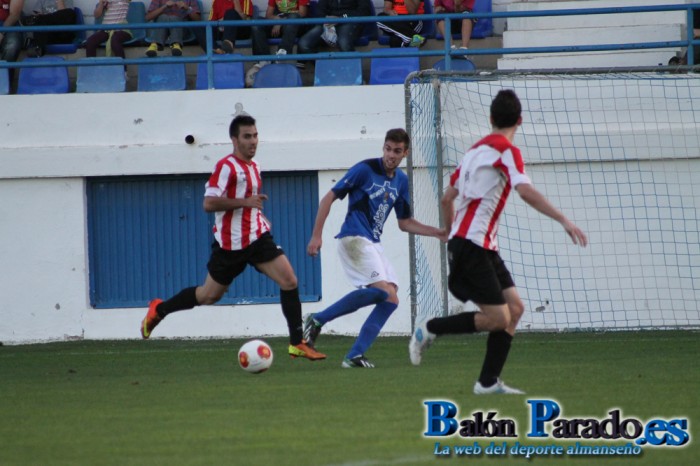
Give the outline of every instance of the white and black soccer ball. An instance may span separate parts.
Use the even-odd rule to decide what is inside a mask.
[[[247,372],[256,374],[261,373],[267,370],[271,367],[273,360],[273,353],[271,347],[265,342],[259,339],[255,339],[247,342],[240,347],[238,354],[238,359],[240,367]]]

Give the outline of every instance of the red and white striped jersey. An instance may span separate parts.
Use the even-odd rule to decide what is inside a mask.
[[[258,164],[254,161],[246,162],[238,158],[233,153],[218,161],[206,185],[205,196],[212,197],[225,197],[235,199],[242,199],[261,193],[262,183]],[[223,250],[240,250],[246,248],[263,234],[270,231],[270,224],[260,209],[245,207],[227,211],[220,211],[215,213],[215,224],[213,231],[216,240]]]
[[[503,135],[491,134],[478,142],[468,150],[450,180],[450,185],[459,192],[454,202],[455,214],[450,235],[450,239],[455,236],[470,240],[477,245],[490,250],[498,250],[497,233],[500,215],[503,211],[512,188],[522,183],[532,183],[524,171],[524,164],[520,150]]]

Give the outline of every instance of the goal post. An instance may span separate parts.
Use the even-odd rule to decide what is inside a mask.
[[[590,330],[700,327],[700,215],[700,80],[694,74],[667,74],[618,70],[613,72],[557,73],[498,72],[486,74],[422,71],[406,84],[406,126],[412,139],[408,170],[415,218],[432,225],[441,224],[440,198],[450,176],[468,148],[490,132],[489,111],[491,100],[500,89],[514,89],[523,104],[523,123],[514,140],[523,153],[527,172],[536,187],[588,234],[590,244],[586,249],[573,245],[561,226],[528,206],[513,192],[502,217],[498,233],[500,253],[512,274],[527,309],[519,327],[525,330]],[[433,238],[410,235],[410,247],[412,324],[433,317],[476,308],[473,303],[462,304],[447,292],[446,247]]]

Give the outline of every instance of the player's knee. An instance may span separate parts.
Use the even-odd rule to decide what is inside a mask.
[[[519,300],[515,303],[509,303],[509,309],[510,317],[512,322],[518,322],[524,313],[525,311],[525,304]]]
[[[294,275],[290,275],[292,276],[284,277],[280,280],[279,285],[282,290],[292,290],[298,287],[298,281],[296,276]]]
[[[367,288],[367,293],[371,293],[371,299],[375,302],[377,303],[388,300],[390,295],[384,290],[379,288],[369,287],[371,288]]]
[[[495,313],[490,316],[490,325],[488,331],[498,331],[505,330],[510,325],[511,319],[510,313],[505,309],[501,312]]]
[[[222,295],[209,293],[206,293],[198,297],[197,301],[201,305],[211,305],[216,303],[221,299]]]

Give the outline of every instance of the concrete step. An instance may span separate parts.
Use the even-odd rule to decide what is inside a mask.
[[[523,18],[507,18],[507,30],[537,31],[543,29],[562,29],[569,30],[578,28],[601,27],[612,27],[671,24],[686,24],[686,13],[682,11],[673,11],[669,12],[629,13],[564,16],[533,17]],[[508,7],[508,11],[528,11],[561,10],[593,8],[668,5],[673,5],[684,2],[677,0],[581,0],[575,1],[539,2],[511,3]]]
[[[513,30],[504,31],[503,42],[505,48],[526,46],[531,47],[613,44],[676,41],[683,40],[684,24],[668,24],[633,26],[578,28],[574,30],[554,29],[539,29],[536,34],[531,31]]]
[[[666,65],[671,57],[676,55],[676,49],[655,49],[651,51],[623,51],[601,52],[581,52],[573,54],[563,54],[513,55],[506,55],[502,58],[498,59],[497,66],[499,70],[512,70],[519,69],[523,70],[540,69],[573,69],[654,66],[661,64]]]

